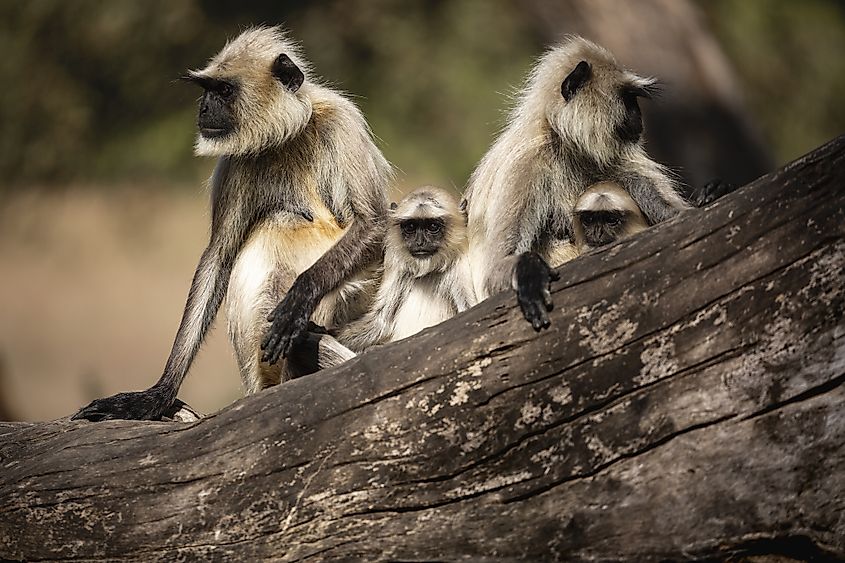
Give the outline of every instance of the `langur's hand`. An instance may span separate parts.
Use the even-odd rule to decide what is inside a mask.
[[[696,191],[693,203],[698,207],[703,207],[728,194],[736,190],[736,186],[719,178],[716,178],[706,183],[703,187]]]
[[[305,329],[309,332],[317,334],[332,334],[326,327],[317,324],[309,320]]]
[[[153,388],[147,391],[122,393],[109,397],[95,400],[72,416],[72,420],[79,420],[83,419],[95,422],[114,419],[131,420],[160,420],[170,405],[162,395]]]
[[[553,309],[553,304],[550,292],[550,282],[559,279],[559,275],[551,269],[548,265],[538,254],[532,252],[523,254],[519,257],[516,266],[514,281],[518,302],[526,320],[530,322],[536,332],[551,325],[547,313]]]
[[[310,317],[316,307],[313,297],[309,291],[299,283],[302,278],[298,278],[281,302],[267,319],[272,323],[262,343],[261,348],[264,352],[261,361],[276,364],[280,358],[287,357],[294,342],[309,326]]]

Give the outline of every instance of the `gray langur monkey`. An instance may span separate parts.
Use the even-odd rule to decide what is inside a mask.
[[[476,298],[481,301],[495,292],[514,286],[523,314],[537,331],[550,325],[546,311],[551,309],[550,282],[557,277],[547,264],[553,243],[571,233],[575,206],[585,187],[604,180],[617,183],[630,195],[650,225],[661,222],[689,207],[667,169],[647,156],[641,139],[643,126],[638,98],[649,98],[654,89],[654,81],[622,68],[610,52],[580,37],[570,36],[543,56],[533,68],[504,129],[471,176],[467,190],[469,248]]]
[[[356,353],[373,345],[402,339],[443,321],[468,308],[472,300],[472,282],[466,259],[467,243],[465,217],[455,197],[443,190],[433,187],[424,187],[408,195],[400,202],[391,206],[388,231],[386,235],[382,279],[371,309],[363,316],[340,330],[337,339]]]
[[[349,99],[323,85],[313,76],[299,49],[278,27],[251,28],[225,45],[203,70],[190,71],[185,79],[203,88],[198,111],[197,155],[219,157],[211,181],[211,236],[195,273],[173,347],[160,380],[147,391],[126,393],[94,401],[73,417],[89,419],[159,419],[176,398],[179,389],[225,295],[227,299],[229,330],[246,393],[252,393],[289,377],[285,363],[275,364],[312,318],[323,325],[346,321],[360,304],[353,302],[358,276],[379,259],[386,222],[386,187],[392,175],[390,166],[376,146],[364,117]],[[272,330],[261,346],[269,314],[273,320]]]
[[[466,218],[455,197],[443,190],[433,187],[425,187],[414,191],[397,204],[391,204],[388,230],[384,245],[384,257],[380,284],[370,310],[362,317],[337,330],[326,331],[313,326],[292,353],[307,371],[316,371],[337,365],[372,346],[403,339],[446,320],[468,308],[474,299],[469,265],[466,259],[467,241],[465,224]]]
[[[635,234],[647,228],[648,224],[637,205],[627,192],[614,182],[599,182],[589,187],[576,202],[573,217],[573,232],[560,239],[553,239],[548,244],[546,258],[550,267],[555,268],[585,252],[607,245],[621,238]]]
[[[637,205],[628,193],[617,184],[612,182],[600,182],[589,187],[577,201],[574,210],[573,233],[574,245],[579,254],[607,245],[621,238],[635,234],[648,228],[648,223]]]

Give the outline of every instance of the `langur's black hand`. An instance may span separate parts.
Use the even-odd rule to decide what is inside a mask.
[[[319,334],[330,334],[330,331],[323,326],[315,323],[309,320],[305,330],[312,333]]]
[[[72,416],[72,420],[78,420],[85,419],[93,422],[116,419],[129,420],[160,420],[172,402],[167,401],[165,395],[153,389],[140,392],[121,393],[114,396],[95,400]]]
[[[268,362],[272,365],[278,362],[279,358],[287,357],[294,342],[307,328],[312,313],[316,306],[309,292],[295,283],[267,320],[272,323],[261,346],[264,353],[262,357],[262,362]]]
[[[553,304],[550,292],[550,282],[559,279],[559,275],[551,269],[543,259],[535,253],[525,253],[518,258],[515,274],[515,287],[517,294],[517,299],[524,316],[532,325],[535,331],[550,327],[550,321],[546,312],[553,310]]]
[[[736,190],[736,186],[719,178],[715,178],[706,183],[701,189],[697,191],[694,202],[698,207],[702,207],[708,205],[718,199]]]

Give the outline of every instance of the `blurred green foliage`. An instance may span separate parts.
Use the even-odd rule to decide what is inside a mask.
[[[188,68],[198,68],[230,38],[251,24],[285,22],[321,74],[335,86],[353,95],[365,112],[386,154],[404,173],[402,183],[423,181],[460,186],[498,127],[503,91],[518,83],[540,45],[530,42],[531,34],[510,3],[473,0],[458,2],[405,2],[382,0],[356,3],[339,1],[317,3],[289,1],[229,2],[190,0],[79,0],[72,2],[41,0],[23,2],[6,0],[0,3],[1,47],[9,55],[0,59],[3,76],[10,77],[1,106],[0,168],[5,179],[0,188],[29,183],[60,183],[83,180],[191,180],[206,174],[210,164],[192,157],[196,90],[174,80]]]
[[[192,157],[196,90],[174,80],[187,69],[200,67],[229,38],[248,25],[284,23],[303,44],[318,73],[357,98],[389,158],[401,170],[400,183],[408,186],[423,182],[460,187],[501,124],[507,95],[518,83],[543,45],[517,3],[504,0],[374,0],[369,2],[269,0],[233,3],[216,0],[0,0],[0,71],[6,80],[0,105],[0,191],[23,185],[59,185],[74,181],[154,181],[167,184],[204,177],[211,164]],[[841,2],[773,0],[742,1],[714,0],[701,4],[739,73],[752,108],[781,160],[796,156],[842,131],[845,120],[845,31],[845,13]]]
[[[711,26],[734,66],[747,97],[748,104],[775,152],[778,162],[783,162],[801,155],[817,145],[845,131],[845,13],[845,2],[824,0],[756,0],[741,2],[734,0],[707,0],[700,3],[710,17]]]

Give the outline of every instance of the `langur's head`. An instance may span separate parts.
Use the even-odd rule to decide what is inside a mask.
[[[634,234],[646,229],[648,225],[637,204],[623,188],[614,182],[600,182],[589,187],[577,201],[575,208],[573,226],[575,243],[579,252],[585,252],[611,243],[625,236]]]
[[[390,211],[390,227],[387,237],[385,259],[386,265],[397,266],[409,272],[415,277],[420,277],[435,271],[445,271],[466,249],[467,240],[466,229],[466,217],[460,208],[456,198],[444,190],[434,187],[425,187],[412,192],[397,204],[392,204]]]
[[[539,61],[529,77],[526,91],[517,112],[529,112],[546,121],[565,143],[570,143],[602,164],[611,163],[626,147],[639,144],[643,128],[638,98],[649,98],[656,91],[655,80],[637,75],[621,67],[609,51],[581,37],[569,36],[564,41],[547,52]]]
[[[301,56],[297,45],[287,38],[279,27],[257,27],[247,30],[230,42],[201,70],[189,71],[184,78],[202,87],[204,91],[200,101],[197,121],[199,132],[195,147],[196,154],[206,156],[241,155],[258,152],[266,148],[283,143],[303,130],[312,115],[312,106],[308,94],[308,65]]]

